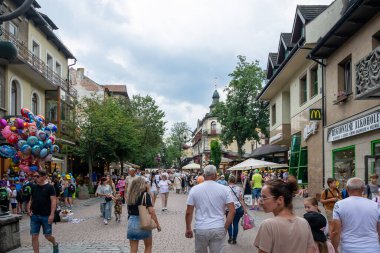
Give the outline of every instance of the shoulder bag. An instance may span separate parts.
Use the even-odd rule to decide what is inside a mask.
[[[157,226],[157,225],[153,220],[150,214],[146,205],[146,194],[148,193],[144,193],[142,200],[139,206],[138,206],[140,221],[140,228],[143,230],[152,230],[158,227]]]

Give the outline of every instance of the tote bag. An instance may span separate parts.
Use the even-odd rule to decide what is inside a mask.
[[[138,207],[140,220],[140,228],[143,230],[152,230],[156,228],[158,227],[151,217],[151,215],[150,215],[147,207],[146,206],[146,194],[148,193],[144,193],[141,203]]]

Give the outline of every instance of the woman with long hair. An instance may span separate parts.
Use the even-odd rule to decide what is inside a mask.
[[[235,211],[236,209],[235,215],[233,221],[229,227],[228,230],[229,239],[228,242],[230,244],[236,244],[237,235],[238,235],[239,222],[243,214],[247,213],[247,209],[243,200],[243,189],[236,185],[236,177],[233,175],[231,175],[228,180],[228,187],[230,188],[232,197],[234,201]],[[228,210],[225,215],[228,216]]]
[[[152,230],[142,230],[140,227],[139,209],[138,208],[139,205],[144,204],[148,209],[148,211],[157,226],[158,231],[161,231],[161,228],[154,210],[151,199],[145,179],[141,177],[139,177],[132,181],[128,196],[127,197],[128,213],[128,217],[127,238],[130,242],[131,253],[138,253],[138,248],[139,240],[143,240],[145,248],[144,253],[152,253]],[[145,195],[145,203],[142,202]]]
[[[101,184],[99,185],[97,189],[96,196],[99,196],[104,197],[104,201],[102,204],[102,208],[101,206],[103,220],[105,225],[107,225],[109,220],[111,219],[111,213],[112,209],[111,202],[113,198],[113,192],[111,187],[107,180],[109,179],[105,178],[102,178],[101,180]]]
[[[154,207],[158,193],[158,184],[155,177],[156,173],[154,172],[152,172],[152,174],[150,178],[150,191],[152,198],[153,201],[152,202]]]
[[[314,253],[315,251],[313,238],[309,224],[305,219],[296,216],[293,211],[292,199],[294,194],[297,190],[297,180],[293,177],[289,179],[287,183],[279,179],[273,179],[266,182],[262,189],[261,196],[258,201],[260,205],[266,213],[272,212],[275,217],[266,220],[261,224],[254,243],[257,248],[259,253],[292,253],[297,252]]]

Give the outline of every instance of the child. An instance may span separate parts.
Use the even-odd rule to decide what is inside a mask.
[[[120,222],[122,211],[122,199],[120,194],[121,193],[117,191],[115,196],[114,199],[114,211],[116,219],[116,222]]]
[[[333,246],[329,240],[327,240],[326,236],[323,231],[322,229],[326,227],[327,223],[327,221],[325,217],[321,214],[317,212],[312,211],[304,214],[304,217],[308,222],[310,226],[315,244],[315,253],[335,253],[334,247]]]
[[[380,205],[380,189],[379,187],[378,192],[375,198],[373,198],[373,202],[374,201]]]
[[[13,214],[17,214],[17,192],[15,184],[12,184],[11,187],[11,195],[10,200],[12,211]]]
[[[316,198],[310,197],[306,199],[305,198],[304,203],[305,211],[308,212],[314,212],[321,213],[321,212],[318,206],[318,202]],[[326,220],[326,225],[323,231],[324,231],[325,235],[327,235],[329,230],[327,219]]]

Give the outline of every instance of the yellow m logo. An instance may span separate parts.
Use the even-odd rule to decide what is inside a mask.
[[[310,120],[321,120],[321,109],[310,109]]]

